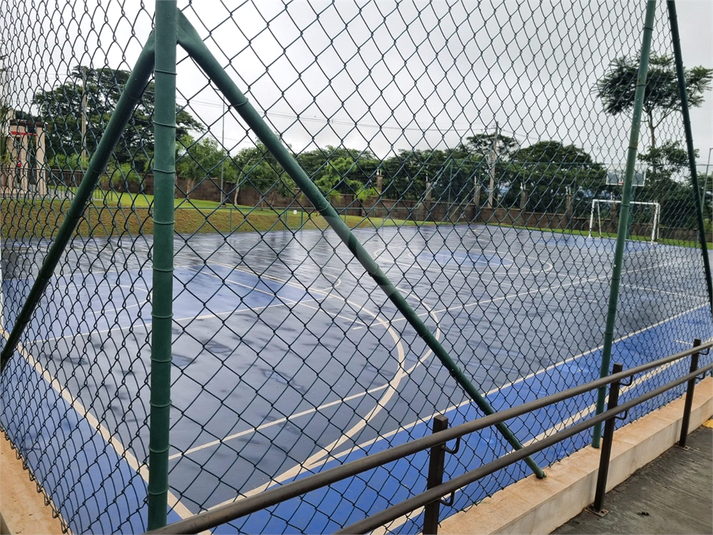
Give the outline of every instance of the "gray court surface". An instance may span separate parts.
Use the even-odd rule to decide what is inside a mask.
[[[447,414],[452,426],[483,415],[331,230],[269,233],[206,234],[175,238],[171,447],[169,454],[171,489],[188,512],[198,512],[361,456],[429,433],[434,414]],[[596,379],[598,375],[615,240],[509,228],[446,225],[355,230],[356,236],[496,411]],[[127,511],[143,501],[145,486],[138,471],[147,454],[151,316],[151,237],[74,240],[24,335],[22,356],[11,363],[5,406],[18,403],[9,392],[28,392],[11,386],[37,383],[34,417],[2,423],[17,436],[27,436],[33,421],[45,422],[37,439],[23,444],[32,459],[36,442],[66,453],[67,463],[43,467],[40,455],[32,469],[63,480],[80,458],[71,488],[90,487],[93,481],[105,481],[114,489],[134,488]],[[630,367],[688,348],[695,336],[705,340],[713,335],[698,249],[629,241],[626,250],[612,360]],[[239,525],[244,532],[327,532],[381,506],[372,488],[395,503],[409,496],[420,482],[425,454],[348,485],[359,507],[336,511],[327,519],[315,513],[317,505],[287,503],[279,509],[285,525],[265,524],[258,514]],[[48,245],[42,242],[19,248],[5,241],[3,293],[6,299],[3,329],[10,330],[35,275],[30,268]],[[594,410],[592,395],[509,422],[514,433],[524,442],[584,417]],[[496,433],[483,432],[466,443],[447,468],[452,477],[509,451],[509,447]],[[94,493],[84,516],[71,522],[73,531],[137,531],[141,516],[130,527],[114,525],[112,493]],[[454,511],[528,473],[519,466],[506,476],[498,476],[456,495]],[[544,466],[583,446],[590,438],[583,435],[536,457]],[[665,382],[667,374],[681,372],[685,363],[633,384],[626,396]],[[108,449],[94,429],[82,423],[86,413],[95,414],[113,440]],[[36,361],[47,367],[63,388],[50,387],[38,376]],[[93,454],[79,457],[71,446],[91,443]],[[74,410],[55,411],[60,393]],[[343,491],[331,489],[327,500],[339,504]]]

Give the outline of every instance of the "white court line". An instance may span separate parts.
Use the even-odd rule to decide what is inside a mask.
[[[472,307],[496,302],[537,293],[547,293],[569,287],[602,280],[609,280],[609,275],[607,274],[574,281],[566,282],[556,285],[551,285],[545,288],[537,287],[529,291],[510,294],[485,300],[480,300],[476,302],[457,305],[458,306],[448,307],[435,311],[435,313],[440,314],[452,311],[458,309],[464,309]],[[674,263],[667,264],[660,264],[625,272],[627,274],[640,272],[662,267],[666,267]],[[406,321],[406,319],[402,316],[392,320],[392,323]],[[424,314],[419,314],[419,316],[424,316]]]
[[[313,470],[331,460],[335,460],[351,454],[355,451],[361,450],[376,442],[390,437],[396,434],[407,430],[421,423],[429,423],[438,412],[418,420],[406,426],[402,426],[390,432],[360,444],[356,445],[349,449],[336,455],[330,453],[326,456],[322,455],[322,462],[320,463],[311,458],[301,465],[297,465],[266,483],[241,495],[245,497],[253,495],[263,491],[292,477],[296,477],[305,471]],[[588,355],[602,349],[603,345],[596,347],[532,373],[516,380],[494,388],[484,395],[488,396],[527,380],[531,378]],[[691,309],[614,340],[614,344],[625,340],[699,309],[707,305],[703,305]],[[463,406],[472,404],[472,400],[469,399],[450,407],[444,412],[449,412]],[[209,508],[210,510],[235,501],[236,498],[222,502]],[[251,429],[242,432],[240,436],[250,433]],[[210,445],[215,446],[222,441],[215,441]],[[308,469],[306,465],[307,461],[312,461]]]
[[[701,300],[707,300],[707,298],[701,296],[679,292],[668,291],[659,289],[640,286],[629,284],[622,283],[622,286],[628,287],[640,290],[660,293],[677,296],[681,296],[689,298],[693,298]]]
[[[303,285],[291,280],[283,279],[277,277],[266,273],[259,273],[241,266],[234,266],[220,262],[211,262],[211,265],[215,265],[223,267],[232,271],[236,271],[254,276],[259,279],[263,278],[283,284],[289,285],[307,292],[312,291],[325,292],[333,290],[341,285],[342,281],[341,277],[336,277],[336,281],[332,281],[324,275],[324,271],[334,271],[341,275],[347,268],[346,264],[340,271],[338,268],[330,266],[317,266],[320,271],[320,275],[326,279],[331,285],[325,288],[308,288]],[[296,280],[299,280],[295,274],[297,270],[291,271]],[[213,275],[219,278],[219,276]]]
[[[171,456],[170,459],[174,459],[206,448],[215,446],[226,440],[232,440],[260,430],[304,416],[331,407],[341,402],[339,400],[316,408],[307,410],[267,424],[254,428],[248,429],[227,437],[209,442],[203,445],[197,446],[182,453],[178,453]],[[463,304],[456,307],[451,307],[424,314],[418,314],[422,317],[431,314],[437,318],[438,315],[455,309],[462,309],[475,304]],[[488,303],[528,294],[539,291],[541,289],[535,289],[527,292],[480,301],[476,304]],[[555,288],[561,288],[567,285],[573,285],[592,281],[602,277],[600,276],[581,281],[576,281],[556,286],[552,286],[542,292],[544,293],[550,291]],[[344,399],[344,401],[350,401],[369,394],[376,390],[380,390],[387,387],[383,385],[374,389],[357,394]],[[601,349],[601,346],[571,358],[575,359],[597,350]],[[623,337],[617,340],[617,342],[644,331],[642,330]],[[277,282],[289,284],[292,282],[272,277]],[[397,321],[405,321],[405,318],[401,317],[391,320],[391,324]],[[500,387],[505,388],[519,382],[519,379],[514,382]],[[522,379],[523,381],[535,375],[534,372]],[[556,365],[554,365],[542,370],[543,371],[551,369]],[[343,318],[353,322],[355,318]],[[457,407],[471,402],[470,399]],[[645,328],[644,330],[651,328],[658,325],[658,324]],[[569,360],[565,360],[557,365],[566,363]],[[674,317],[664,321],[670,321],[676,318]],[[333,297],[329,293],[325,297]],[[642,269],[651,269],[656,266],[651,267]],[[355,330],[361,327],[354,327]],[[487,394],[493,393],[493,390]],[[438,321],[437,325],[441,325]],[[438,328],[440,334],[440,326]]]
[[[522,446],[526,447],[545,438],[549,435],[563,430],[582,419],[596,410],[596,403],[590,405],[584,409],[544,431],[535,437],[523,443]],[[392,521],[387,525],[379,528],[371,532],[372,535],[383,535],[405,524],[412,516],[416,516],[422,512],[425,508],[422,507]],[[628,386],[621,387],[620,394],[625,393],[673,366],[681,361],[675,361],[650,371],[634,381]],[[462,492],[463,488],[455,490],[454,494]],[[513,452],[511,448],[506,454]],[[608,393],[605,401],[608,402]]]
[[[385,396],[376,401],[376,407],[369,412],[365,417],[360,418],[360,422],[342,435],[338,440],[323,448],[318,453],[313,455],[304,463],[296,465],[288,471],[282,473],[259,487],[253,489],[240,496],[247,497],[252,496],[286,480],[296,477],[305,471],[309,471],[330,461],[327,457],[336,458],[329,450],[339,446],[353,435],[367,425],[369,420],[384,408],[383,400]],[[394,377],[389,384],[378,387],[379,390],[388,387],[393,389],[395,394],[398,383],[402,378],[411,374],[415,368],[421,365],[432,354],[432,350],[428,349],[411,368],[404,371],[400,360],[400,367],[403,372]],[[234,498],[208,508],[210,510],[235,501]],[[346,401],[348,397],[343,400],[337,400],[322,407],[331,406]],[[322,408],[317,408],[304,411],[301,415],[313,413]],[[367,393],[352,395],[350,399],[355,399],[363,396]],[[436,339],[440,338],[442,331],[438,328],[436,334]],[[214,442],[210,445],[217,445],[225,441],[225,439]],[[254,431],[246,430],[238,435],[243,435]],[[438,318],[434,316],[438,326]],[[284,421],[294,418],[290,416]],[[392,398],[392,393],[387,400]],[[394,381],[397,385],[391,385]],[[268,426],[275,423],[271,422]]]
[[[607,274],[574,281],[566,282],[556,285],[551,285],[544,288],[536,287],[526,292],[520,292],[483,300],[479,300],[472,303],[460,304],[456,306],[444,308],[434,311],[437,314],[441,314],[455,310],[463,310],[473,307],[497,302],[507,300],[532,294],[554,292],[554,290],[560,290],[564,288],[608,279],[609,275]],[[658,264],[637,270],[625,271],[626,274],[641,272],[661,267],[666,267],[674,263]],[[405,317],[401,316],[400,317],[392,319],[391,323],[407,321]],[[424,317],[429,314],[420,312],[419,317]]]
[[[320,411],[345,402],[354,400],[390,387],[390,383],[334,401],[325,404],[318,407],[306,410],[262,425],[257,427],[244,430],[235,434],[194,447],[188,450],[171,455],[168,460],[171,460],[200,451],[207,448],[213,447],[234,439],[283,423]],[[409,374],[426,359],[431,356],[432,351],[428,348],[426,352],[411,368],[404,371]],[[437,340],[440,339],[441,333],[438,317],[434,315],[433,316],[436,321],[437,328],[435,336]],[[383,325],[387,323],[383,320],[379,320],[373,312],[364,309]],[[398,339],[394,338],[399,346],[401,343],[398,333],[392,334],[392,339],[395,335]],[[345,318],[351,321],[356,322],[353,318]],[[319,311],[320,309],[313,307],[309,307]],[[398,367],[402,368],[401,361]],[[332,297],[327,294],[327,298]],[[348,301],[342,298],[343,301]]]
[[[148,486],[148,465],[140,463],[131,451],[127,450],[117,437],[112,434],[95,416],[86,409],[79,399],[73,397],[67,388],[62,386],[56,378],[50,375],[48,371],[39,365],[32,355],[24,348],[23,344],[18,343],[17,350],[20,354],[35,370],[77,413],[81,418],[85,419],[91,427],[99,432],[104,441],[114,449],[118,457],[125,459],[128,465],[141,476]],[[193,513],[168,489],[168,503],[177,514],[183,519],[193,516]],[[9,335],[0,325],[0,333],[7,340]]]
[[[406,431],[420,424],[429,424],[436,415],[448,413],[467,405],[473,405],[472,399],[467,399],[456,405],[452,405],[443,411],[439,411],[428,416],[418,419],[411,423],[369,440],[351,449],[335,455],[334,458],[338,459],[349,455],[355,451],[362,450],[376,442],[393,436],[401,432]],[[526,376],[493,388],[484,395],[485,397],[490,396],[500,391],[526,381],[536,376],[552,370],[565,364],[568,364],[574,361],[603,349],[603,344],[573,356],[531,373]],[[621,342],[642,333],[679,318],[707,306],[707,304],[695,307],[632,333],[623,336],[613,341],[614,344]]]

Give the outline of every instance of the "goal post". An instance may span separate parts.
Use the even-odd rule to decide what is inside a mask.
[[[592,199],[589,223],[588,237],[592,239],[593,235],[601,236],[607,233],[615,233],[618,225],[618,216],[621,212],[620,207],[622,201],[613,199]],[[656,242],[659,234],[660,212],[660,203],[654,202],[632,201],[628,226],[630,230],[634,228],[639,236],[648,235],[652,243]]]

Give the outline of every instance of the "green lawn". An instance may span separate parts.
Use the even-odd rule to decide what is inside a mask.
[[[330,228],[327,222],[319,213],[290,209],[259,208],[183,198],[174,200],[175,212],[175,232],[182,234],[213,232],[259,232]],[[153,234],[153,222],[150,209],[154,199],[153,195],[122,193],[100,190],[96,190],[77,231],[82,236],[100,236],[124,234]],[[4,218],[2,232],[4,237],[49,237],[55,234],[70,203],[70,199],[45,200],[3,199],[2,204]],[[433,225],[437,223],[374,217],[368,218],[350,215],[340,217],[351,228],[376,228],[398,226]],[[534,227],[512,226],[535,231],[561,233],[586,236],[588,231]],[[663,239],[658,243],[688,247],[700,247],[697,241]],[[649,236],[631,236],[632,240],[649,241]],[[616,234],[607,234],[600,237],[616,238]],[[709,250],[713,250],[713,243],[708,243]],[[509,225],[499,224],[503,228]]]
[[[227,234],[233,232],[261,232],[293,230],[326,229],[330,227],[327,222],[319,213],[290,209],[276,209],[226,205],[215,202],[200,200],[175,199],[175,232],[187,235],[198,233],[218,232]],[[75,231],[81,236],[92,236],[153,234],[152,205],[154,198],[150,195],[111,192],[96,190]],[[55,236],[72,200],[68,198],[51,200],[43,199],[2,199],[3,220],[2,233],[5,238],[24,239]],[[342,216],[342,220],[351,228],[361,227],[374,228],[390,226],[417,225],[414,221],[383,218],[366,218],[358,216]]]

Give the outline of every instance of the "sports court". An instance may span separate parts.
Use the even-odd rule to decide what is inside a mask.
[[[359,265],[331,232],[305,231],[216,235],[210,233],[176,240],[170,479],[173,494],[182,496],[171,518],[209,508],[354,458],[428,433],[433,415],[445,412],[452,426],[482,415]],[[496,410],[534,399],[595,379],[599,375],[601,334],[592,323],[604,325],[615,240],[483,225],[436,225],[354,230],[358,238]],[[27,421],[7,427],[9,434],[52,445],[63,452],[49,472],[74,470],[76,486],[55,488],[57,493],[78,493],[85,486],[95,489],[76,523],[127,532],[141,529],[141,514],[133,514],[125,524],[111,525],[118,509],[140,507],[146,490],[140,461],[148,454],[147,426],[151,274],[145,265],[152,239],[128,243],[116,238],[77,240],[67,254],[83,258],[74,272],[54,276],[27,332],[13,372],[2,381],[20,381],[37,372],[33,365],[53,361],[58,369],[53,378],[45,375],[44,388],[27,393]],[[679,339],[676,333],[693,329],[703,340],[713,335],[707,315],[704,279],[683,261],[691,252],[683,247],[628,241],[613,360],[628,367],[684,349],[692,341]],[[354,509],[338,508],[325,517],[330,491],[280,505],[271,515],[260,513],[235,523],[244,531],[323,532],[384,506],[368,489],[387,477],[383,467],[364,479],[356,478],[340,490],[353,498]],[[593,412],[595,397],[554,413],[546,411],[509,424],[522,443]],[[447,465],[451,477],[511,449],[495,430],[474,436]],[[420,490],[411,486],[427,462],[425,454],[392,465],[386,491],[394,502]],[[19,253],[3,263],[3,291],[6,302],[21,303],[33,280],[13,278],[13,269],[24,261]],[[538,462],[548,463],[587,443],[585,435],[566,448],[545,452]],[[75,420],[52,408],[58,397],[74,408]],[[71,299],[82,301],[93,313],[73,314]],[[56,426],[33,430],[33,420],[50,417]],[[118,498],[111,489],[122,489],[129,480],[136,493]],[[663,291],[661,280],[688,281],[685,286]],[[92,443],[103,440],[113,445],[113,459]],[[5,307],[5,332],[13,323],[17,309]],[[112,437],[92,432],[93,426],[117,431]],[[43,250],[40,241],[28,255]]]

